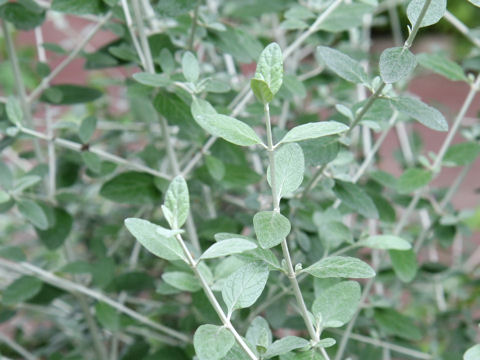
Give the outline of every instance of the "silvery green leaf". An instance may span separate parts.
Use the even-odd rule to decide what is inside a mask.
[[[234,345],[235,341],[234,337],[229,330],[223,327],[207,324],[199,327],[195,332],[193,341],[196,354],[200,360],[218,360],[225,356]]]
[[[144,85],[152,87],[165,87],[171,84],[172,82],[168,76],[164,74],[153,74],[146,72],[141,72],[133,74],[133,78],[138,82]]]
[[[261,140],[253,129],[248,125],[232,117],[216,113],[209,103],[205,101],[197,99],[193,99],[191,111],[195,121],[206,131],[212,135],[222,138],[237,145],[248,146],[258,144],[262,144]]]
[[[6,104],[5,108],[7,116],[10,121],[11,122],[16,125],[21,125],[21,124],[23,120],[23,112],[21,108],[20,102],[14,97],[9,97]]]
[[[349,322],[354,315],[360,303],[361,293],[360,285],[354,281],[343,281],[328,288],[320,293],[320,294],[315,300],[312,306],[312,312],[320,321],[320,325],[322,328],[333,327],[340,327]]]
[[[187,51],[188,52],[185,52],[182,58],[182,71],[187,81],[194,83],[198,80],[199,76],[199,66],[197,58],[191,52]]]
[[[359,186],[353,183],[336,180],[334,189],[333,189],[338,198],[347,206],[358,213],[367,218],[378,218],[378,211],[373,201],[367,193]]]
[[[398,179],[396,183],[396,190],[400,193],[410,193],[425,186],[432,180],[433,176],[432,172],[427,170],[416,168],[408,168]]]
[[[8,202],[11,198],[9,194],[7,192],[0,189],[0,204]]]
[[[268,85],[265,81],[260,79],[252,78],[250,84],[252,90],[257,99],[264,104],[270,103],[273,100],[274,96]]]
[[[256,214],[253,219],[255,232],[260,246],[265,249],[273,247],[281,243],[288,235],[291,229],[291,225],[288,219],[277,211],[263,211]]]
[[[424,27],[432,25],[438,22],[444,15],[446,10],[447,0],[432,0],[428,8],[422,21],[420,26]],[[409,4],[407,8],[407,16],[411,24],[414,25],[416,22],[426,1],[427,0],[412,0]]]
[[[420,100],[410,97],[398,97],[390,100],[393,106],[400,112],[413,118],[422,124],[431,129],[439,131],[448,131],[448,124],[441,112],[434,108],[426,104]]]
[[[272,343],[272,334],[267,321],[261,317],[256,317],[252,322],[249,327],[246,333],[246,340],[256,348],[258,352],[263,354]]]
[[[29,199],[18,199],[17,202],[17,207],[20,213],[37,228],[42,230],[46,230],[48,228],[49,224],[47,216],[41,206],[34,201]]]
[[[37,184],[42,180],[40,176],[36,175],[25,175],[16,181],[14,189],[15,193],[19,193]]]
[[[322,348],[326,348],[334,346],[336,344],[336,340],[332,338],[323,338],[325,339],[321,339],[315,346],[315,347]]]
[[[418,266],[415,252],[412,250],[407,250],[403,251],[397,250],[389,250],[389,254],[393,267],[395,273],[399,279],[403,282],[407,283],[412,281],[415,277],[417,272]]]
[[[168,188],[166,194],[165,199],[164,206],[169,209],[173,220],[169,225],[174,229],[181,228],[184,224],[188,216],[190,204],[189,203],[189,194],[187,185],[185,180],[182,176],[178,176],[173,179]]]
[[[354,116],[351,109],[348,107],[342,104],[336,104],[335,107],[337,111],[343,115],[351,120],[353,120]]]
[[[175,70],[175,61],[172,54],[167,48],[163,48],[160,52],[160,53],[158,57],[158,62],[162,68],[162,72],[170,74],[171,73]]]
[[[280,46],[276,43],[271,43],[261,52],[258,62],[254,78],[265,82],[273,96],[277,93],[281,86],[283,81],[283,58]],[[264,102],[263,98],[259,98],[260,101]]]
[[[192,102],[191,109],[192,116],[195,118],[196,116],[203,115],[214,115],[218,113],[215,109],[208,101],[198,98],[195,97]]]
[[[463,356],[463,360],[476,360],[480,359],[480,344],[478,344],[471,347],[465,352]],[[479,6],[480,8],[480,2],[479,0],[477,6]],[[472,1],[474,1],[473,0],[469,0]]]
[[[267,265],[262,262],[251,262],[237,270],[226,279],[222,291],[222,296],[230,314],[237,309],[249,307],[254,304],[261,294],[266,284],[268,278],[269,272]]]
[[[32,298],[41,291],[43,285],[42,281],[37,278],[33,276],[26,275],[18,278],[2,289],[2,303],[6,306],[18,304],[26,301]]]
[[[279,355],[284,354],[293,350],[298,349],[305,348],[310,346],[310,342],[307,340],[299,337],[293,336],[286,336],[274,342],[268,347],[267,351],[264,355],[264,358],[267,359],[272,358]]]
[[[303,180],[305,165],[304,155],[301,147],[295,143],[289,143],[282,146],[274,153],[275,165],[275,178],[276,182],[274,191],[276,192],[278,200],[285,195],[294,192],[300,186]],[[271,169],[270,166],[267,170],[267,180],[272,187],[271,178]]]
[[[455,144],[449,147],[443,158],[443,164],[446,166],[461,166],[466,165],[476,160],[480,152],[480,144],[472,141]]]
[[[287,143],[296,142],[304,140],[313,139],[331,135],[339,134],[348,130],[348,126],[342,123],[334,121],[321,121],[323,122],[309,123],[297,126],[291,129],[283,138],[279,143]]]
[[[379,235],[369,236],[366,240],[361,240],[358,244],[362,246],[377,249],[400,250],[407,250],[411,249],[411,244],[407,241],[397,236],[393,235],[383,234],[385,235]]]
[[[418,62],[424,67],[451,80],[456,81],[469,81],[463,70],[461,66],[447,58],[446,56],[440,53],[433,54],[429,53],[422,53],[417,55],[416,55]]]
[[[135,218],[129,218],[125,220],[125,224],[130,233],[150,252],[159,257],[168,260],[178,260],[180,259],[185,261],[183,251],[177,240],[173,237],[162,236],[163,231],[169,231],[160,226],[152,223],[146,220]]]
[[[360,63],[339,51],[335,49],[323,46],[319,46],[316,51],[319,57],[327,66],[330,69],[342,78],[348,81],[356,83],[367,83],[367,75],[364,70]]]
[[[89,117],[84,118],[81,123],[78,130],[78,134],[82,142],[85,144],[89,142],[95,131],[97,126],[97,121],[96,117],[92,116],[87,116]]]
[[[386,84],[394,83],[407,77],[416,67],[416,57],[409,50],[402,47],[396,47],[392,48],[389,48],[383,51],[380,57],[380,61],[379,65],[381,78]]]
[[[229,255],[241,253],[250,250],[256,249],[257,245],[251,241],[239,238],[233,238],[221,241],[220,241],[212,245],[201,255],[200,259],[208,259],[226,256]]]
[[[100,158],[97,154],[91,152],[85,151],[81,153],[81,157],[87,168],[94,173],[98,174],[101,170],[102,162]]]
[[[162,279],[168,284],[182,291],[195,292],[200,290],[201,286],[197,278],[193,275],[185,272],[177,271],[173,271],[171,272],[166,272],[162,274]]]
[[[476,6],[480,7],[480,0],[469,0],[469,2]],[[479,351],[480,354],[480,349]],[[478,347],[480,348],[480,346]]]
[[[306,272],[316,277],[321,278],[341,277],[346,278],[370,278],[375,276],[375,271],[366,263],[356,258],[340,256],[332,256],[323,259],[301,271]]]

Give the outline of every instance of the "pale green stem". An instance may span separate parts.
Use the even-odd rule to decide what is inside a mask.
[[[32,264],[25,262],[14,262],[1,258],[0,259],[0,266],[25,275],[32,275],[38,278],[44,282],[70,293],[81,293],[111,306],[120,312],[123,313],[140,322],[181,341],[186,343],[191,342],[191,339],[186,335],[175,330],[162,325],[139,313],[114,300],[100,292],[85,286],[60,277],[50,272],[44,270]]]
[[[286,238],[283,238],[281,245],[283,254],[286,264],[288,277],[290,281],[292,288],[303,319],[307,328],[309,335],[314,342],[318,342],[319,339],[312,322],[296,277],[296,274],[292,262]],[[280,214],[280,200],[277,193],[276,183],[275,162],[275,148],[273,142],[269,105],[266,103],[264,107],[266,120],[267,147],[270,169],[270,183],[272,191],[272,199],[274,211]]]
[[[52,80],[71,62],[73,61],[80,52],[88,43],[107,21],[111,18],[112,14],[113,13],[109,12],[100,19],[100,20],[80,41],[77,45],[67,57],[58,65],[52,71],[47,77],[43,78],[40,84],[32,91],[28,97],[28,102],[31,102],[35,99],[41,94],[43,90],[47,88]]]
[[[225,328],[230,331],[239,345],[244,351],[250,359],[254,360],[258,360],[257,356],[253,352],[238,333],[231,323],[230,318],[224,312],[221,306],[215,296],[207,281],[197,267],[198,263],[194,258],[185,243],[180,234],[175,236],[181,247],[186,258],[188,264],[196,276],[200,281],[202,287],[206,296],[220,319]]]
[[[10,60],[20,103],[25,123],[29,126],[33,126],[32,112],[29,104],[27,98],[26,90],[17,55],[11,34],[9,30],[8,23],[2,19],[2,28],[7,46],[7,50]],[[36,156],[39,161],[43,161],[44,157],[38,142],[36,138],[33,143],[35,151]]]
[[[141,9],[139,0],[133,0],[133,7],[141,44],[143,48],[143,52],[145,56],[146,65],[146,69],[150,74],[155,74],[155,69],[149,43],[146,34],[142,17]],[[159,118],[161,128],[164,142],[166,147],[168,159],[173,171],[176,176],[181,174],[176,154],[170,137],[168,125],[166,118],[160,115]],[[186,228],[189,238],[193,245],[197,250],[201,250],[201,248],[192,214],[190,210],[186,223]]]
[[[360,112],[356,115],[346,134],[348,136],[359,123],[370,108],[376,100],[381,94],[383,90],[386,85],[386,83],[382,82],[375,92],[369,97],[366,103],[362,108]]]
[[[188,41],[187,47],[190,51],[194,51],[194,46],[195,34],[197,26],[199,9],[200,5],[200,0],[197,0],[197,4],[195,7],[192,20],[192,24]]]
[[[451,13],[447,10],[444,15],[445,19],[451,23],[457,30],[470,40],[473,44],[479,48],[480,48],[480,39],[472,34],[472,31],[463,23]]]
[[[108,359],[107,351],[102,339],[102,335],[99,329],[95,320],[92,316],[88,302],[84,294],[80,293],[71,293],[76,298],[85,317],[86,322],[93,342],[93,347],[99,359]],[[66,257],[69,262],[73,262],[77,260],[76,259],[74,251],[71,247],[70,243],[67,240],[64,245],[64,252]],[[78,281],[78,276],[74,275],[75,281]]]
[[[130,161],[124,158],[107,152],[95,146],[90,146],[87,151],[94,153],[99,156],[99,157],[117,164],[145,172],[157,177],[169,180],[172,180],[171,176],[141,164]],[[19,130],[24,133],[46,141],[52,140],[53,143],[61,147],[69,149],[78,152],[83,152],[84,145],[66,139],[58,138],[51,139],[49,136],[41,132],[21,126],[20,125]]]
[[[412,45],[415,38],[421,26],[421,23],[423,20],[432,0],[425,0],[425,2],[417,19],[412,29],[410,34],[407,39],[404,45],[404,49],[409,49]]]

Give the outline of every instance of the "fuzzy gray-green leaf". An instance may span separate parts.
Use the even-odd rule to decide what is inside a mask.
[[[277,93],[281,86],[283,81],[283,58],[280,46],[276,43],[272,43],[264,49],[260,55],[257,65],[256,71],[254,77],[256,79],[264,81],[267,85],[273,96]]]
[[[263,358],[268,359],[272,358],[276,356],[284,354],[294,350],[308,347],[311,343],[307,340],[296,336],[286,336],[278,340],[277,340],[270,345],[267,350],[263,357]]]
[[[409,97],[399,97],[391,99],[392,105],[400,112],[411,117],[419,122],[425,126],[431,129],[439,131],[448,131],[448,124],[441,112],[434,108],[424,103],[420,100],[415,98]]]
[[[333,277],[352,278],[370,278],[375,276],[375,271],[366,263],[356,258],[340,256],[333,256],[322,259],[302,271],[306,272],[317,278],[329,278]]]
[[[277,194],[277,198],[281,198],[285,195],[294,192],[301,184],[303,180],[305,168],[305,162],[302,148],[296,143],[288,143],[275,152],[274,156],[275,162],[275,171],[276,181],[274,190]],[[270,185],[272,185],[271,180],[271,169],[270,166],[267,170],[267,178]]]
[[[348,126],[342,123],[335,121],[321,121],[323,122],[309,123],[297,126],[291,129],[283,138],[279,143],[285,143],[296,142],[304,140],[313,139],[322,137],[326,136],[339,134],[348,130]]]
[[[173,217],[172,220],[171,227],[175,229],[181,228],[184,224],[188,216],[190,204],[189,203],[189,193],[187,185],[185,180],[182,176],[178,176],[173,179],[168,188],[166,193],[164,206],[168,208]]]
[[[422,27],[430,26],[438,22],[444,15],[446,10],[447,0],[432,0],[420,25]],[[409,4],[407,8],[407,15],[410,22],[413,26],[417,20],[426,1],[427,0],[412,0]]]
[[[380,57],[380,61],[379,65],[380,69],[380,74],[384,82],[388,84],[390,83],[394,83],[405,78],[415,69],[417,62],[415,56],[409,50],[402,47],[396,47],[392,48],[389,48],[383,51]]]
[[[384,234],[382,235],[377,235],[369,236],[366,240],[361,240],[358,244],[362,246],[377,249],[400,250],[407,250],[411,249],[411,244],[407,241],[395,235]]]
[[[233,346],[235,342],[234,337],[230,331],[223,327],[208,324],[206,325],[202,325],[196,330],[193,341],[196,354],[200,360],[218,360],[223,358]]]
[[[327,66],[330,69],[334,72],[339,76],[348,81],[356,83],[367,83],[367,76],[363,68],[360,63],[339,51],[335,49],[323,46],[319,46],[317,49],[317,54],[320,58]]]
[[[322,328],[329,327],[338,327],[342,326],[350,321],[354,315],[359,305],[361,296],[361,291],[359,283],[354,281],[344,281],[329,287],[320,293],[320,294],[315,300],[312,306],[312,313],[319,319],[321,319],[320,324]]]
[[[253,219],[255,232],[260,246],[265,249],[273,247],[281,243],[288,235],[291,229],[291,224],[287,218],[278,212],[274,211],[263,211],[256,214]]]
[[[266,284],[268,278],[269,272],[267,265],[262,262],[252,262],[240,268],[232,274],[225,280],[222,291],[222,296],[225,303],[227,306],[229,314],[230,313],[237,309],[249,307],[254,304],[261,294]]]
[[[200,259],[208,259],[221,257],[236,254],[255,249],[257,248],[257,245],[251,241],[245,239],[239,238],[233,238],[229,239],[223,240],[212,245],[201,255]]]
[[[150,252],[159,257],[168,260],[174,260],[185,259],[182,249],[178,242],[174,236],[177,232],[163,228],[146,220],[135,218],[129,218],[125,220],[125,224],[130,233]]]

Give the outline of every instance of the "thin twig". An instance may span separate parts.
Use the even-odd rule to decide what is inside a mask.
[[[148,173],[154,176],[165,179],[171,180],[171,176],[151,168],[147,166],[130,161],[124,158],[107,152],[95,146],[88,147],[88,151],[96,154],[100,157],[111,162]],[[61,147],[69,149],[78,152],[82,152],[86,150],[83,144],[60,138],[54,138],[52,142]],[[49,142],[51,140],[49,136],[41,132],[21,126],[19,130],[24,133]]]
[[[80,52],[88,43],[93,37],[101,28],[112,16],[112,12],[108,12],[107,14],[103,16],[97,24],[92,28],[88,34],[83,37],[74,49],[70,53],[47,77],[43,78],[41,82],[30,94],[27,99],[28,102],[32,102],[34,100],[48,87],[50,83],[69,63],[73,61]]]

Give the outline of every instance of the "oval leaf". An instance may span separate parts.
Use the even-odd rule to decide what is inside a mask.
[[[441,112],[434,108],[427,105],[420,100],[414,98],[408,97],[399,97],[391,99],[392,105],[400,112],[413,118],[425,126],[438,131],[448,131],[448,124]]]
[[[410,168],[405,171],[396,182],[396,188],[399,193],[409,193],[421,188],[427,185],[431,181],[433,174],[429,171],[421,169],[415,168]]]
[[[276,187],[275,191],[278,199],[282,198],[285,195],[294,192],[302,184],[305,168],[305,162],[302,148],[297,143],[290,143],[283,146],[278,150],[274,154],[275,163]],[[267,180],[272,187],[271,178],[270,167],[267,168]]]
[[[166,194],[165,199],[164,206],[169,209],[168,215],[169,213],[172,217],[166,218],[172,228],[175,229],[181,228],[184,224],[188,216],[189,212],[189,193],[186,181],[182,176],[178,176],[173,179],[168,188]]]
[[[192,114],[196,122],[206,131],[212,135],[222,138],[237,145],[248,146],[262,143],[262,141],[250,126],[232,117],[215,113],[215,110],[206,102],[195,99],[192,103]]]
[[[380,74],[384,82],[388,84],[390,83],[394,83],[407,77],[415,68],[417,63],[415,56],[409,50],[402,47],[396,47],[392,48],[389,48],[383,51],[380,57],[380,61],[379,65],[380,69]]]
[[[350,321],[354,315],[360,303],[361,293],[360,285],[354,281],[344,281],[329,287],[320,293],[320,296],[316,298],[312,306],[312,313],[320,320],[320,325],[322,328],[329,327],[338,327],[342,326]]]
[[[129,218],[125,220],[125,224],[130,233],[149,251],[153,254],[161,258],[168,260],[176,260],[180,259],[185,260],[182,248],[174,237],[178,232],[172,231],[161,227],[146,220],[135,218]]]
[[[280,46],[276,43],[271,43],[261,53],[258,61],[254,79],[264,81],[273,96],[279,91],[283,81],[283,58]],[[259,100],[265,103],[263,98],[259,98]],[[258,97],[256,92],[254,91],[255,95]]]
[[[393,267],[395,273],[399,279],[403,282],[407,283],[412,281],[415,277],[417,272],[418,266],[416,256],[413,250],[400,251],[396,250],[389,250],[389,254]]]
[[[266,284],[268,278],[269,272],[267,265],[262,262],[252,262],[240,268],[228,277],[225,280],[222,290],[222,296],[230,314],[237,309],[249,307],[259,298]]]
[[[319,46],[316,51],[319,57],[327,66],[330,69],[342,78],[348,81],[356,83],[367,83],[367,76],[363,68],[360,63],[339,51],[329,47]]]
[[[33,201],[28,199],[22,199],[17,201],[17,206],[20,213],[37,228],[42,230],[46,230],[49,225],[47,217],[45,213],[40,205]]]
[[[359,245],[366,247],[377,249],[400,250],[407,250],[411,249],[411,244],[407,241],[397,236],[393,235],[374,235],[376,236],[371,236],[366,239],[361,241]]]
[[[251,241],[239,238],[233,238],[221,241],[216,243],[211,246],[201,255],[200,259],[208,259],[221,257],[244,252],[250,250],[256,249],[257,245]]]
[[[307,347],[311,344],[308,340],[295,336],[286,336],[272,343],[268,348],[266,352],[262,358],[269,359],[279,355],[287,353],[293,350]]]
[[[235,342],[233,335],[224,327],[206,324],[208,325],[203,325],[198,328],[194,335],[194,346],[196,354],[200,360],[218,360],[224,357],[233,346]]]
[[[260,246],[265,249],[273,247],[281,243],[288,235],[291,229],[291,224],[287,218],[278,212],[274,211],[263,211],[255,214],[253,221],[255,232]]]
[[[326,121],[324,122],[309,123],[302,125],[296,126],[288,132],[280,142],[281,143],[287,143],[300,141],[305,140],[318,138],[331,135],[339,134],[348,130],[348,126],[342,123],[334,121]]]
[[[339,256],[331,256],[333,257],[328,257],[317,262],[302,271],[308,273],[315,277],[322,278],[340,277],[345,278],[370,278],[375,276],[375,271],[366,263],[356,258]]]
[[[432,25],[438,22],[444,15],[446,10],[447,0],[433,0],[430,4],[421,23],[420,27],[424,27]],[[427,0],[412,0],[409,4],[407,8],[407,16],[411,24],[414,25],[416,22],[426,1]]]

